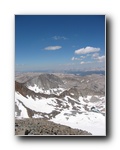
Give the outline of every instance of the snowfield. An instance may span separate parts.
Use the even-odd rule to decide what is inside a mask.
[[[101,114],[96,113],[92,112],[80,114],[76,114],[76,116],[70,116],[65,117],[64,114],[70,112],[67,110],[65,110],[63,111],[54,118],[51,119],[51,121],[64,125],[71,126],[69,127],[80,129],[85,130],[91,133],[92,133],[92,135],[98,136],[102,136],[106,134],[105,131],[105,117]]]
[[[103,108],[105,108],[105,97],[95,96],[94,97],[98,98],[98,100],[94,102],[92,99],[92,96],[88,95],[87,97],[79,97],[79,99],[77,100],[69,96],[65,96],[64,99],[48,98],[43,98],[39,99],[37,98],[33,99],[32,97],[27,96],[27,98],[21,95],[20,93],[16,92],[15,93],[15,103],[19,109],[20,110],[20,114],[19,116],[16,112],[15,115],[15,117],[19,119],[24,118],[29,118],[28,113],[27,115],[27,110],[25,107],[35,111],[35,112],[46,113],[45,117],[46,117],[51,121],[64,125],[71,126],[69,127],[85,130],[91,133],[96,136],[103,136],[106,134],[105,127],[106,127],[105,116],[101,113],[103,113]],[[37,114],[34,114],[33,118],[43,118],[43,116],[39,114],[35,113]],[[49,119],[49,116],[52,116],[52,111],[56,111],[55,110],[59,113],[55,115],[55,116]],[[94,111],[91,110],[92,106],[93,108],[95,107]],[[95,110],[99,110],[98,112]],[[70,94],[73,95],[73,93]]]

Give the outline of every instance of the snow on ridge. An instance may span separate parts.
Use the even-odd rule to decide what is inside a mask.
[[[27,88],[35,92],[36,93],[40,93],[49,94],[53,94],[58,95],[62,93],[64,90],[65,92],[65,89],[60,87],[58,88],[54,88],[47,90],[43,89],[45,88],[39,88],[35,83],[34,86],[28,86]]]
[[[26,98],[20,94],[16,93],[15,94],[16,102],[17,100],[22,102],[24,105],[32,110],[36,111],[37,112],[50,113],[55,109],[54,106],[50,105],[47,104],[51,103],[51,100],[55,98],[49,98],[47,99],[43,98],[39,100],[37,97],[36,100],[33,100],[32,97],[30,97],[26,96],[29,98]]]
[[[20,116],[17,115],[17,113],[15,113],[15,117],[18,119],[23,118],[29,118],[29,116],[28,116],[26,108],[21,104],[19,100],[15,97],[15,103],[18,107],[21,112],[20,111]]]

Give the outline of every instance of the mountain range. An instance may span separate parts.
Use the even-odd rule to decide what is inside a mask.
[[[94,135],[105,135],[105,115],[106,117],[105,110],[106,106],[105,93],[105,75],[96,74],[81,76],[72,74],[52,73],[53,74],[45,73],[26,73],[21,75],[17,75],[15,79],[15,120],[28,119],[44,119],[48,121],[63,125],[69,126],[73,129],[77,129],[86,131]]]

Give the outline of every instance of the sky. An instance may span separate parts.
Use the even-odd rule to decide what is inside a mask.
[[[91,70],[104,69],[105,67],[105,15],[15,15],[15,71],[29,71],[52,70]]]

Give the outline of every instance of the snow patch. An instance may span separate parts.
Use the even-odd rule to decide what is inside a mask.
[[[80,81],[82,82],[81,83],[85,80],[84,79]]]
[[[28,86],[27,88],[35,92],[36,93],[40,93],[49,94],[53,94],[58,95],[62,93],[62,92],[66,90],[63,88],[54,88],[47,90],[43,89],[45,88],[39,88],[35,83],[34,86]]]
[[[28,116],[26,108],[22,105],[22,102],[21,104],[15,96],[15,103],[18,107],[20,111],[20,116],[17,115],[17,113],[15,113],[15,117],[19,119],[20,118],[29,118],[29,116]]]

